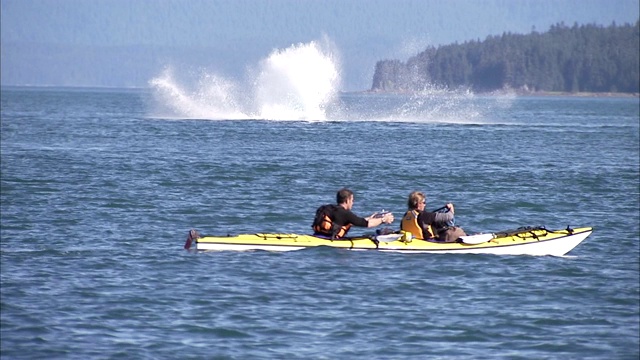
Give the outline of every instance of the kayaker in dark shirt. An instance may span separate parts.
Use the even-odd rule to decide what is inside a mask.
[[[363,227],[375,227],[384,223],[389,224],[395,220],[392,213],[386,213],[381,215],[375,213],[368,217],[364,218],[357,215],[351,211],[354,203],[354,196],[351,190],[344,188],[337,192],[336,199],[337,205],[324,205],[318,208],[312,227],[316,235],[328,236],[332,238],[337,239],[344,237],[352,226]]]
[[[447,242],[455,242],[459,237],[467,235],[462,228],[455,226],[455,218],[454,220],[455,209],[453,203],[449,203],[442,209],[446,212],[430,212],[426,210],[426,196],[421,192],[415,191],[410,194],[407,202],[408,210],[403,217],[401,223],[401,230],[411,232],[414,237],[420,239],[435,239]]]

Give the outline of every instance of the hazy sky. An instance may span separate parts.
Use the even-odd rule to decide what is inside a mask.
[[[376,60],[395,58],[404,60],[429,46],[484,38],[488,35],[506,32],[529,33],[534,28],[541,33],[554,23],[563,22],[567,25],[593,23],[608,25],[612,23],[635,23],[639,16],[640,0],[330,0],[324,1],[256,0],[1,0],[1,80],[4,85],[146,86],[147,81],[164,66],[178,64],[182,67],[208,67],[232,77],[241,76],[245,68],[265,57],[274,49],[321,39],[324,35],[333,43],[341,59],[345,90],[369,89]]]

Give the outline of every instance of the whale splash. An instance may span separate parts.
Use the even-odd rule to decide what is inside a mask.
[[[313,41],[305,44],[297,44],[281,50],[275,50],[258,64],[258,68],[250,72],[256,74],[245,84],[203,71],[195,85],[190,87],[180,83],[173,69],[167,68],[157,77],[152,79],[150,83],[156,103],[156,113],[169,117],[208,119],[233,119],[310,120],[326,120],[327,107],[336,99],[341,80],[337,57],[329,45]]]
[[[208,71],[203,71],[191,81],[184,81],[176,69],[168,68],[149,82],[154,100],[151,117],[187,119],[228,120],[244,120],[253,119],[287,121],[373,121],[427,123],[490,123],[496,108],[510,107],[514,98],[502,96],[495,101],[487,101],[478,97],[467,89],[446,89],[433,85],[410,94],[387,94],[343,93],[339,91],[342,84],[339,56],[335,46],[325,37],[322,41],[294,44],[287,48],[274,50],[252,68],[247,69],[244,82],[236,79],[229,79]]]
[[[155,112],[167,117],[207,119],[245,119],[250,117],[241,111],[233,94],[236,93],[236,87],[234,83],[218,76],[206,73],[202,75],[195,89],[190,90],[176,80],[173,69],[167,67],[160,76],[155,78],[150,81],[156,101]]]

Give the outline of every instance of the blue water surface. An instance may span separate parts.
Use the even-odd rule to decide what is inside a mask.
[[[436,96],[423,98],[399,95],[341,94],[327,121],[185,119],[154,113],[147,90],[2,88],[1,96],[1,327],[1,358],[6,359],[168,358],[247,359],[267,358],[306,359],[513,358],[637,359],[639,355],[640,155],[638,98]],[[397,254],[319,248],[286,253],[254,252],[194,252],[181,249],[189,228],[208,234],[268,232],[308,233],[316,207],[335,200],[335,192],[345,185],[356,193],[355,211],[363,216],[385,208],[400,218],[411,190],[425,191],[430,209],[453,201],[458,223],[469,232],[490,232],[540,224],[552,228],[594,226],[594,234],[565,257]]]

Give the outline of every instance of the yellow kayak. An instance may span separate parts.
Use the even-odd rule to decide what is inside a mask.
[[[493,233],[472,235],[463,237],[456,242],[449,243],[423,240],[412,238],[410,233],[401,232],[385,235],[361,236],[335,240],[311,235],[299,234],[288,234],[262,233],[219,236],[211,235],[201,235],[195,230],[190,231],[184,247],[190,250],[194,244],[196,250],[229,250],[242,251],[247,250],[290,251],[323,246],[352,250],[368,250],[413,253],[462,253],[516,255],[542,255],[563,256],[587,238],[593,231],[593,227],[586,227],[573,229],[549,230],[543,227],[524,227],[515,230]]]

